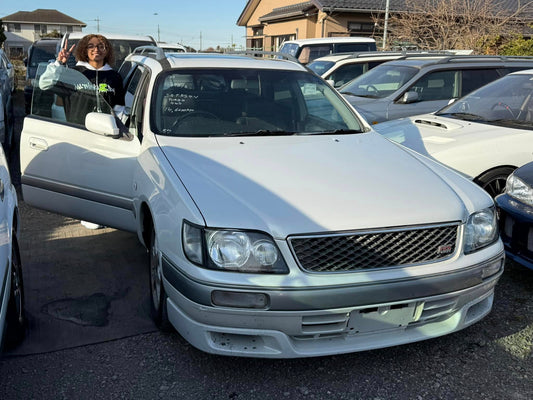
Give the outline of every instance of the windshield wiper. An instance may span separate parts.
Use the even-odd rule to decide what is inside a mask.
[[[362,133],[364,132],[360,130],[348,129],[335,129],[337,130],[328,131],[310,132],[305,134],[312,135],[328,135],[343,134],[347,134]]]
[[[483,122],[487,120],[483,117],[475,114],[470,113],[466,113],[462,112],[464,113],[443,113],[437,114],[435,115],[442,116],[449,116],[464,120],[471,121]]]
[[[259,131],[247,132],[240,132],[226,133],[222,135],[225,136],[267,136],[288,135],[295,135],[296,133],[297,132],[292,132],[280,130],[257,130]]]
[[[347,92],[343,91],[344,92],[340,92],[341,94],[346,95],[357,97],[370,98],[378,98],[378,97],[374,95],[364,94],[356,94],[351,92]]]

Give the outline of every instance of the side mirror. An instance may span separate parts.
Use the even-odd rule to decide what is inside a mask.
[[[85,127],[91,132],[101,135],[116,138],[120,137],[120,130],[115,121],[115,117],[110,114],[91,112],[86,115],[85,122]]]
[[[404,93],[399,102],[400,103],[407,104],[419,101],[419,96],[418,92],[409,91],[409,92]]]

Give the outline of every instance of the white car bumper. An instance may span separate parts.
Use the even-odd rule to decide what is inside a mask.
[[[186,297],[165,279],[165,287],[169,296],[168,313],[171,323],[184,338],[200,350],[221,355],[274,358],[289,358],[323,356],[381,348],[433,338],[460,330],[478,321],[489,313],[492,307],[495,286],[504,267],[498,273],[486,279],[482,283],[460,290],[442,294],[422,297],[408,298],[404,300],[336,308],[291,310],[248,309],[210,306],[197,303]],[[287,291],[286,296],[291,297],[291,293]]]

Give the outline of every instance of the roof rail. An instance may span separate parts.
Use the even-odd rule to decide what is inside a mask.
[[[132,52],[132,54],[138,55],[155,56],[155,59],[160,61],[166,59],[166,57],[163,49],[159,47],[151,45],[145,45],[147,46],[142,46],[135,48]]]
[[[231,54],[244,55],[252,57],[267,56],[271,56],[271,58],[285,59],[291,61],[299,63],[298,59],[291,55],[286,53],[277,52],[269,51],[262,51],[247,50],[243,51],[230,51],[225,54]]]
[[[462,61],[478,61],[478,62],[499,60],[502,61],[520,61],[533,60],[533,56],[512,56],[490,55],[456,55],[452,56],[445,57],[437,62],[437,64],[442,64],[451,62]]]

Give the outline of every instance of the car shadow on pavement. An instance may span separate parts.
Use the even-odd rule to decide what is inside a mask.
[[[146,251],[134,234],[108,228],[95,230],[86,229],[76,220],[34,208],[24,203],[20,187],[20,136],[25,115],[23,93],[19,89],[14,96],[15,124],[13,144],[6,155],[9,161],[12,181],[17,189],[21,219],[21,234],[19,238],[25,289],[25,300],[28,323],[26,337],[22,344],[4,355],[22,355],[46,352],[107,341],[157,330],[150,317],[148,258]]]
[[[157,330],[150,317],[148,258],[146,251],[139,242],[136,235],[108,228],[93,230],[86,229],[76,220],[33,208],[19,200],[22,223],[20,239],[20,246],[24,277],[26,309],[28,317],[27,337],[21,345],[6,355],[34,354],[107,341]]]

